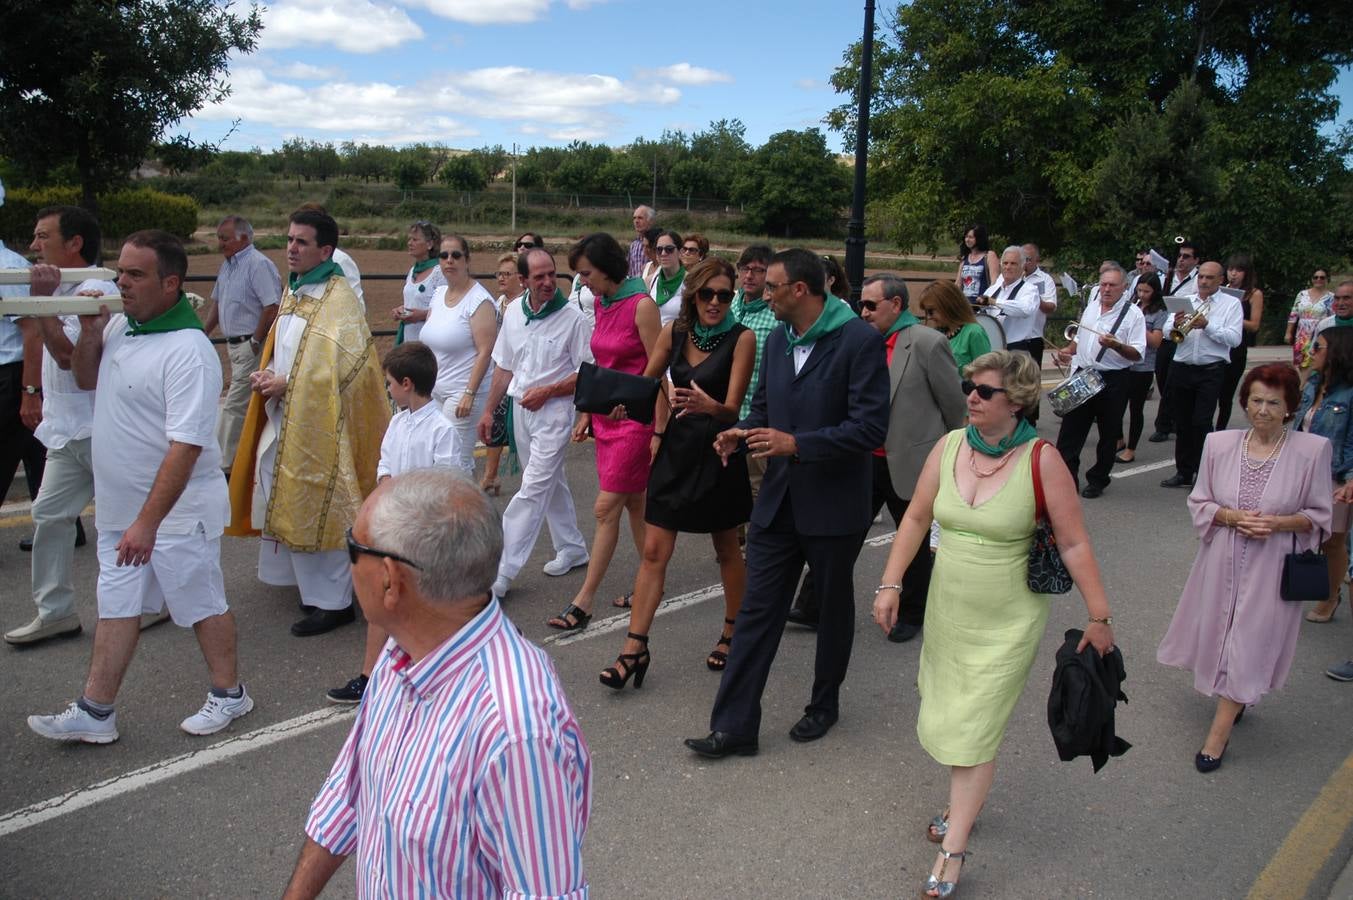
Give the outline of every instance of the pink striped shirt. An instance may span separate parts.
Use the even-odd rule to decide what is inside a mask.
[[[351,732],[311,808],[305,833],[334,855],[356,855],[358,897],[557,898],[576,900],[590,896],[580,853],[590,810],[590,761],[588,749],[547,654],[522,637],[494,600],[478,615],[417,664],[392,640],[375,668]]]

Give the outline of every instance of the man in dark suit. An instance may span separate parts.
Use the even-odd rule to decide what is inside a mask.
[[[752,512],[747,542],[747,591],[737,618],[730,653],[711,716],[711,735],[685,741],[694,752],[709,758],[757,753],[761,712],[760,700],[781,636],[795,583],[805,561],[811,568],[821,593],[814,686],[805,714],[789,733],[796,742],[820,739],[837,722],[839,690],[848,666],[854,631],[853,568],[871,520],[872,451],[883,444],[888,424],[889,383],[883,340],[877,330],[856,317],[845,302],[827,299],[822,261],[808,250],[792,249],[776,254],[768,268],[765,295],[782,326],[772,331],[765,345],[762,373],[748,417],[717,437],[715,448],[725,458],[743,447],[755,458],[767,459],[767,470]]]

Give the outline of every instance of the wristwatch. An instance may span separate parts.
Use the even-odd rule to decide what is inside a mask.
[[[24,393],[28,395],[42,395],[42,389],[40,386],[28,385],[24,385]]]

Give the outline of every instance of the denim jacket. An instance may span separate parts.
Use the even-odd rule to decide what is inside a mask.
[[[1304,429],[1304,419],[1313,402],[1320,383],[1321,374],[1317,372],[1311,375],[1304,389],[1299,407],[1293,424],[1298,429],[1328,438],[1332,445],[1332,473],[1336,483],[1344,483],[1353,473],[1353,429],[1350,425],[1353,418],[1353,385],[1342,384],[1327,392],[1316,411],[1309,429]]]

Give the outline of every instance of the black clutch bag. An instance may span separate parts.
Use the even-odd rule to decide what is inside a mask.
[[[1296,534],[1292,535],[1292,551],[1284,557],[1280,586],[1280,595],[1283,601],[1296,602],[1316,601],[1327,599],[1330,593],[1329,577],[1326,556],[1311,550],[1296,553]]]
[[[580,368],[575,388],[574,405],[579,411],[596,414],[609,414],[617,405],[624,405],[627,417],[643,424],[650,424],[653,420],[657,395],[661,385],[659,379],[629,374],[599,366],[585,361]]]

